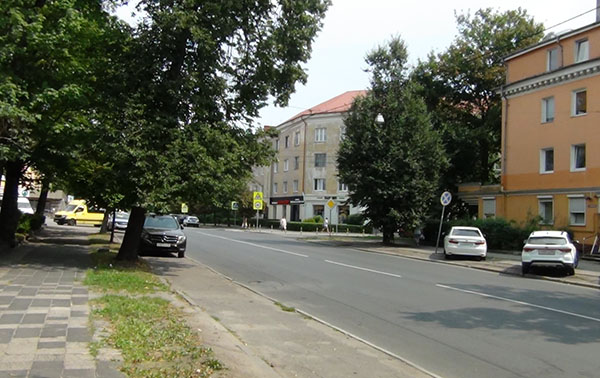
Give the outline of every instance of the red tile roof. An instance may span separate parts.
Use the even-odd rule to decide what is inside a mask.
[[[303,111],[286,121],[287,122],[291,121],[304,115],[318,114],[333,113],[343,112],[348,111],[355,97],[360,95],[364,95],[368,92],[365,90],[355,90],[353,91],[348,91],[322,103]]]

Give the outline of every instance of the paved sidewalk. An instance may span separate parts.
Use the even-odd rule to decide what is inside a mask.
[[[97,360],[90,354],[89,347],[92,335],[89,325],[90,307],[88,301],[88,290],[81,282],[91,262],[86,245],[89,244],[87,235],[98,230],[82,227],[56,227],[50,226],[41,232],[35,241],[10,250],[1,250],[2,262],[0,269],[0,377],[122,377],[115,364],[107,360]]]

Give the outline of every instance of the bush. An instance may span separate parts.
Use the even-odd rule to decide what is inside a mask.
[[[348,216],[346,220],[346,224],[351,225],[362,225],[364,222],[364,215],[359,213],[355,214],[352,214]]]
[[[532,231],[541,229],[538,218],[533,218],[521,226],[514,221],[509,221],[503,218],[497,217],[498,218],[476,219],[461,219],[443,223],[442,230],[445,233],[449,232],[450,228],[454,226],[463,226],[478,227],[485,236],[489,249],[504,250],[519,250],[523,247],[523,242],[529,235]],[[435,245],[438,232],[439,220],[430,219],[426,223],[424,233],[427,243]],[[442,245],[443,237],[440,237],[440,245]]]

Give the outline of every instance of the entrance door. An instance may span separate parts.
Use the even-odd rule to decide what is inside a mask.
[[[300,212],[299,205],[295,204],[296,205],[291,205],[291,216],[290,214],[291,221],[299,221],[300,219]]]

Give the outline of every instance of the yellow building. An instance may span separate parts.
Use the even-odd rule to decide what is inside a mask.
[[[503,100],[502,127],[502,168],[500,185],[483,187],[467,183],[459,188],[459,195],[468,202],[477,203],[480,217],[498,216],[522,222],[539,215],[542,219],[540,228],[557,229],[569,228],[580,241],[591,244],[593,236],[599,231],[600,161],[600,100],[600,44],[600,22],[582,28],[551,37],[505,58],[506,82],[499,90]]]

